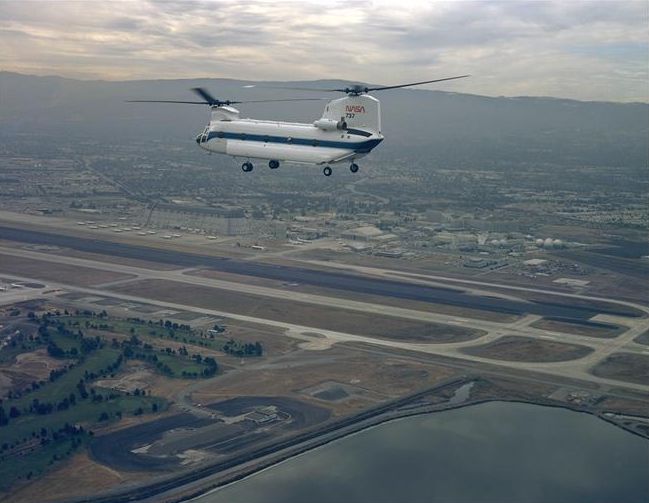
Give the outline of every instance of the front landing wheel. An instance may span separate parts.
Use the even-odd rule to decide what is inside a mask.
[[[245,172],[251,172],[253,169],[253,164],[250,162],[246,162],[242,164],[242,170]]]
[[[331,176],[332,172],[332,171],[331,167],[327,166],[323,169],[323,174],[328,177],[329,176]]]
[[[350,171],[353,173],[354,173],[358,172],[359,168],[359,166],[355,163],[351,163],[350,167]]]

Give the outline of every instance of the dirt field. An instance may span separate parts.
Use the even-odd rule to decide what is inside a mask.
[[[177,282],[162,280],[145,280],[111,288],[111,290],[132,295],[137,295],[170,302],[187,303],[198,307],[214,309],[324,329],[395,340],[421,342],[459,342],[473,339],[485,334],[480,331],[386,316],[377,315],[290,301],[272,299],[268,297],[256,296]]]
[[[519,319],[516,315],[463,307],[425,302],[413,300],[354,292],[340,289],[336,289],[303,284],[289,283],[281,281],[222,272],[209,269],[204,269],[190,273],[188,275],[210,278],[281,289],[289,291],[348,299],[358,301],[432,312],[489,321],[502,322],[510,322]],[[315,265],[309,268],[318,269]]]
[[[461,351],[467,354],[500,360],[528,362],[546,362],[567,361],[583,357],[592,352],[592,349],[585,346],[548,341],[542,341],[526,337],[512,336],[506,336],[487,344],[463,349]]]
[[[645,401],[608,397],[598,404],[604,410],[614,411],[617,413],[647,417],[649,417],[649,402]]]
[[[298,341],[284,336],[284,329],[257,324],[242,322],[237,320],[225,319],[226,331],[224,335],[226,338],[231,337],[237,340],[254,343],[258,341],[262,344],[264,352],[264,356],[274,356],[291,352],[296,348]]]
[[[114,389],[125,392],[133,392],[137,387],[141,390],[150,391],[152,395],[159,396],[169,399],[173,399],[174,395],[187,386],[187,382],[177,379],[166,378],[157,373],[148,365],[136,360],[131,360],[126,362],[114,378],[105,379],[101,379],[95,382],[96,386],[105,388]]]
[[[81,267],[32,259],[23,258],[9,255],[0,254],[0,272],[21,276],[34,277],[47,281],[60,281],[80,286],[91,286],[113,281],[136,277],[132,275],[91,268]]]
[[[11,503],[58,502],[67,501],[71,498],[98,492],[103,489],[107,489],[117,484],[130,482],[147,478],[148,474],[133,472],[118,472],[95,462],[84,452],[77,454],[58,468],[22,488],[12,491],[11,499],[0,499]]]
[[[613,338],[619,335],[629,328],[610,324],[594,322],[586,320],[565,320],[557,318],[545,318],[532,323],[530,326],[537,328],[560,332],[568,334],[580,335],[599,338]]]
[[[114,256],[110,256],[94,253],[70,249],[66,249],[64,250],[50,252],[53,254],[79,258],[123,265],[130,266],[159,271],[166,271],[182,269],[182,267],[171,264],[167,264],[123,257]]]
[[[192,393],[192,397],[195,402],[210,403],[233,397],[263,395],[276,396],[281,395],[290,396],[332,409],[335,415],[339,416],[359,411],[380,400],[398,397],[424,387],[432,385],[455,374],[456,370],[445,367],[364,353],[358,353],[347,347],[315,352],[299,352],[278,362],[259,366],[250,372],[238,372],[218,378],[215,385],[203,388]],[[368,390],[367,397],[356,396],[339,402],[317,400],[303,390],[331,381],[350,384],[357,388]]]
[[[15,361],[9,365],[0,366],[0,396],[4,396],[9,389],[23,389],[35,381],[48,380],[51,370],[58,369],[71,362],[68,360],[51,358],[47,353],[46,349],[38,349],[38,350],[17,355]]]
[[[634,341],[640,344],[649,345],[649,331],[647,331],[635,338]]]
[[[624,381],[649,385],[649,356],[621,352],[619,353],[614,353],[594,367],[591,371],[594,375]]]

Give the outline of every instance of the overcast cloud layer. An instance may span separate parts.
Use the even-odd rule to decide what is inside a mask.
[[[0,0],[0,69],[40,75],[52,74],[77,78],[126,79],[216,77],[257,80],[304,80],[332,78],[386,84],[471,73],[472,78],[433,87],[446,90],[498,96],[537,95],[618,101],[649,101],[649,1],[453,1],[445,2],[331,1],[327,2],[243,1],[108,1],[96,2]]]

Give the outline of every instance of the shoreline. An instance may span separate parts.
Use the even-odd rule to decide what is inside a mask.
[[[590,414],[648,441],[649,435],[646,436],[590,407],[560,402],[540,397],[492,396],[471,398],[459,403],[449,403],[448,399],[442,403],[413,405],[424,397],[438,395],[452,387],[454,392],[463,385],[468,383],[490,382],[479,376],[473,375],[465,375],[447,380],[433,387],[374,408],[311,431],[304,432],[291,438],[281,440],[273,445],[261,447],[258,451],[243,455],[229,462],[219,463],[198,468],[193,472],[150,484],[145,487],[135,487],[120,494],[106,494],[102,497],[74,499],[75,503],[88,502],[96,502],[115,503],[130,500],[172,503],[188,502],[202,495],[238,481],[304,453],[359,432],[395,420],[425,414],[430,414],[493,402],[510,402],[567,409],[576,412]]]
[[[375,421],[370,424],[360,426],[353,431],[347,432],[290,455],[278,457],[274,462],[270,462],[241,474],[234,475],[216,483],[210,487],[176,499],[158,500],[167,503],[190,503],[196,499],[224,488],[282,464],[286,462],[330,444],[383,425],[389,423],[413,417],[424,415],[433,415],[439,413],[491,403],[516,403],[561,409],[566,409],[574,412],[586,414],[599,418],[614,426],[618,427],[645,440],[649,441],[649,435],[645,436],[634,430],[594,411],[551,403],[544,403],[519,399],[497,398],[485,398],[473,400],[469,399],[464,402],[450,405],[445,407],[431,406],[422,406],[416,409],[397,411],[393,411],[394,417],[385,417],[377,416]],[[386,412],[385,416],[391,414]]]

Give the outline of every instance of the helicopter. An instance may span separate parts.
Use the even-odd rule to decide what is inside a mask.
[[[146,100],[127,100],[133,103],[170,103],[206,105],[211,108],[210,122],[195,139],[198,145],[209,152],[224,154],[245,160],[241,167],[244,172],[250,173],[255,168],[251,160],[266,160],[270,169],[277,169],[281,162],[289,162],[323,166],[323,175],[332,176],[332,165],[348,162],[350,171],[355,174],[360,169],[356,160],[367,155],[382,142],[380,101],[368,93],[465,78],[470,75],[463,75],[432,80],[396,85],[371,87],[359,84],[355,84],[342,88],[326,89],[291,87],[274,87],[280,89],[318,92],[345,93],[344,97],[331,100],[325,106],[322,116],[310,124],[241,118],[239,110],[231,106],[236,104],[293,101],[307,101],[322,100],[326,98],[298,98],[243,101],[219,100],[203,88],[191,88],[202,100],[198,101]]]

